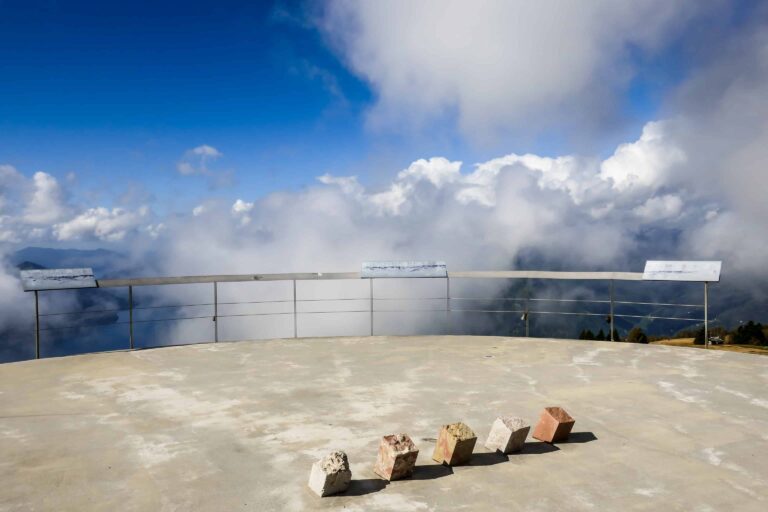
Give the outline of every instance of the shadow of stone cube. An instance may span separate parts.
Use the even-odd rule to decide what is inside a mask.
[[[485,445],[488,449],[499,451],[504,454],[508,454],[520,451],[523,447],[531,426],[520,418],[508,416],[500,416],[495,420],[493,424]]]
[[[396,434],[382,437],[379,448],[378,456],[374,468],[375,473],[386,480],[391,481],[409,477],[411,476],[414,470],[415,464],[419,451],[410,437],[406,434]]]
[[[349,487],[351,480],[351,473],[347,456],[343,451],[335,451],[313,464],[308,484],[311,490],[322,497],[339,493],[344,491]]]
[[[467,463],[471,458],[472,454],[477,438],[474,432],[467,425],[460,423],[445,425],[440,430],[432,458],[439,463],[446,463],[451,466]]]
[[[537,439],[549,443],[554,443],[564,441],[567,439],[576,421],[561,407],[546,407],[542,412],[539,421],[534,430],[532,436]]]

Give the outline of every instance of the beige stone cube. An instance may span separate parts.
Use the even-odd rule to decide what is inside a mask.
[[[451,466],[463,464],[470,461],[477,438],[474,432],[467,425],[460,423],[444,425],[440,430],[433,455],[432,459],[439,463],[446,463]]]
[[[314,463],[311,471],[308,485],[315,493],[322,497],[343,492],[348,488],[351,481],[351,473],[347,456],[343,451],[334,451],[322,459]]]

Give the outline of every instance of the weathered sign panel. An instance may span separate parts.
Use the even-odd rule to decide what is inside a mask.
[[[363,278],[443,278],[447,277],[447,267],[445,262],[435,261],[386,261],[382,262],[363,262],[361,276]]]
[[[645,267],[642,280],[666,281],[719,282],[720,276],[722,261],[647,261]]]
[[[57,269],[25,270],[21,271],[20,276],[25,291],[57,290],[65,289],[86,288],[95,288],[97,285],[91,268],[80,268],[76,269]]]

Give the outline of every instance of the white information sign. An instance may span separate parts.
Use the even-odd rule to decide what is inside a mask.
[[[719,282],[722,262],[720,261],[647,261],[645,267],[643,275],[643,280],[659,281],[681,281],[704,282]]]
[[[29,270],[21,271],[20,275],[23,287],[25,291],[57,290],[64,289],[87,288],[92,288],[96,287],[96,282],[91,268],[80,268],[78,269],[51,269]]]
[[[386,262],[364,262],[362,266],[361,278],[430,278],[447,277],[447,268],[445,262],[433,261],[390,261]]]

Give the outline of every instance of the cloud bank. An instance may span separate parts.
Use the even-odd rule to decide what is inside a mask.
[[[617,104],[615,93],[624,89],[637,73],[635,61],[664,49],[692,18],[716,10],[720,2],[646,0],[640,2],[592,1],[588,2],[483,0],[472,2],[430,0],[417,2],[396,0],[391,2],[332,0],[323,11],[317,23],[353,72],[370,83],[378,98],[370,114],[371,124],[402,129],[403,124],[421,125],[437,119],[456,119],[463,136],[479,141],[523,124],[527,130],[576,117],[583,124],[587,119],[610,117]]]

